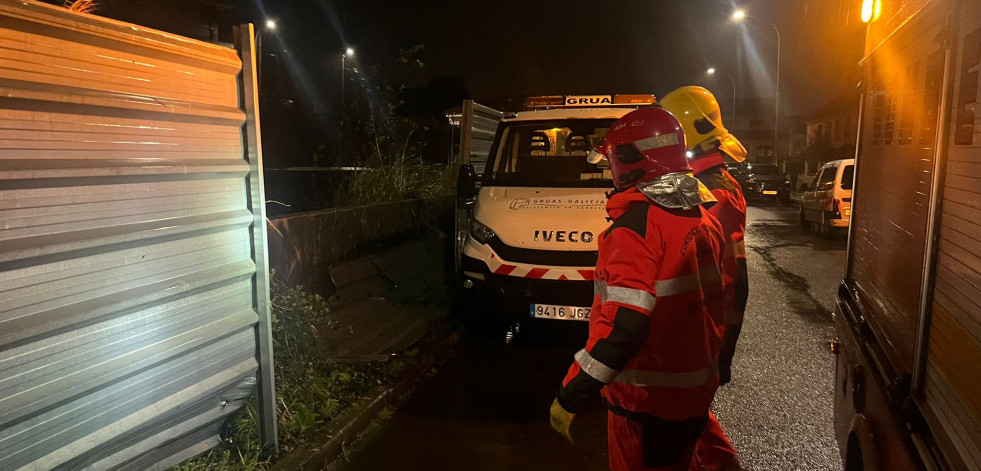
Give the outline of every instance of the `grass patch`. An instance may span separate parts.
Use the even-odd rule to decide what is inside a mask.
[[[274,279],[271,284],[271,304],[275,363],[278,427],[280,453],[288,453],[319,431],[346,408],[379,385],[390,383],[395,374],[402,370],[418,351],[408,351],[404,359],[400,356],[385,362],[346,363],[342,364],[332,362],[317,354],[321,330],[338,328],[337,323],[331,318],[326,299],[301,287],[288,287]],[[245,405],[225,426],[223,431],[224,443],[202,456],[172,468],[176,471],[241,471],[268,470],[274,459],[261,449],[258,430],[258,415],[255,395]]]
[[[455,182],[457,175],[457,167],[452,165],[424,165],[403,160],[399,160],[395,163],[363,171],[354,176],[337,200],[339,206],[365,204],[396,201],[411,199],[434,199],[441,196],[453,194],[455,190]]]

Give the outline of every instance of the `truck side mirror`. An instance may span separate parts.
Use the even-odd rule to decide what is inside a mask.
[[[472,198],[477,195],[476,180],[476,175],[474,167],[472,164],[466,163],[468,164],[461,165],[458,171],[457,186],[457,197],[467,199]]]

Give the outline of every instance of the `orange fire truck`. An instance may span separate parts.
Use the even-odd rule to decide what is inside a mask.
[[[977,106],[981,90],[981,0],[866,0],[862,14],[868,25],[863,68],[862,99],[847,267],[839,289],[835,317],[836,338],[831,345],[837,356],[835,395],[835,430],[846,470],[981,470],[981,107]]]

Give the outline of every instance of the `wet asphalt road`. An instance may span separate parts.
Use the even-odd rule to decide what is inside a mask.
[[[726,429],[748,470],[840,470],[840,461],[832,433],[832,393],[834,359],[826,346],[832,335],[831,310],[845,260],[845,239],[827,240],[799,230],[796,210],[789,207],[750,207],[747,240],[751,292],[745,322],[733,367],[734,381],[719,391],[713,408]],[[496,342],[465,340],[437,372],[393,417],[374,429],[357,447],[329,468],[333,471],[361,470],[608,470],[604,410],[578,416],[573,427],[578,446],[570,447],[549,429],[546,414],[556,388],[580,343],[567,335],[559,341],[524,337],[508,348]]]

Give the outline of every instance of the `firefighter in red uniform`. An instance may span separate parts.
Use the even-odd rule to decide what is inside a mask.
[[[730,260],[734,257],[735,264],[727,262],[724,277],[728,295],[731,300],[726,312],[726,330],[719,361],[720,385],[727,384],[731,379],[731,365],[742,324],[748,297],[748,280],[744,236],[746,221],[746,202],[739,185],[723,166],[726,155],[739,163],[746,159],[746,149],[723,125],[719,105],[712,93],[705,88],[694,86],[686,86],[670,92],[659,103],[678,118],[686,134],[691,165],[696,177],[711,190],[718,203],[707,210],[720,221],[726,238],[726,258]],[[738,469],[736,453],[714,415],[710,414],[709,424],[698,446],[698,454],[706,471]]]
[[[694,177],[686,157],[685,135],[677,119],[661,108],[642,108],[625,115],[615,123],[594,155],[608,159],[617,190],[606,203],[613,224],[600,237],[589,338],[584,349],[578,352],[550,410],[552,427],[571,442],[571,420],[598,391],[608,405],[608,432],[611,470],[683,470],[696,469],[694,448],[708,421],[709,408],[718,385],[718,357],[724,330],[725,302],[722,273],[725,239],[719,222],[702,207],[715,202],[710,191]]]

